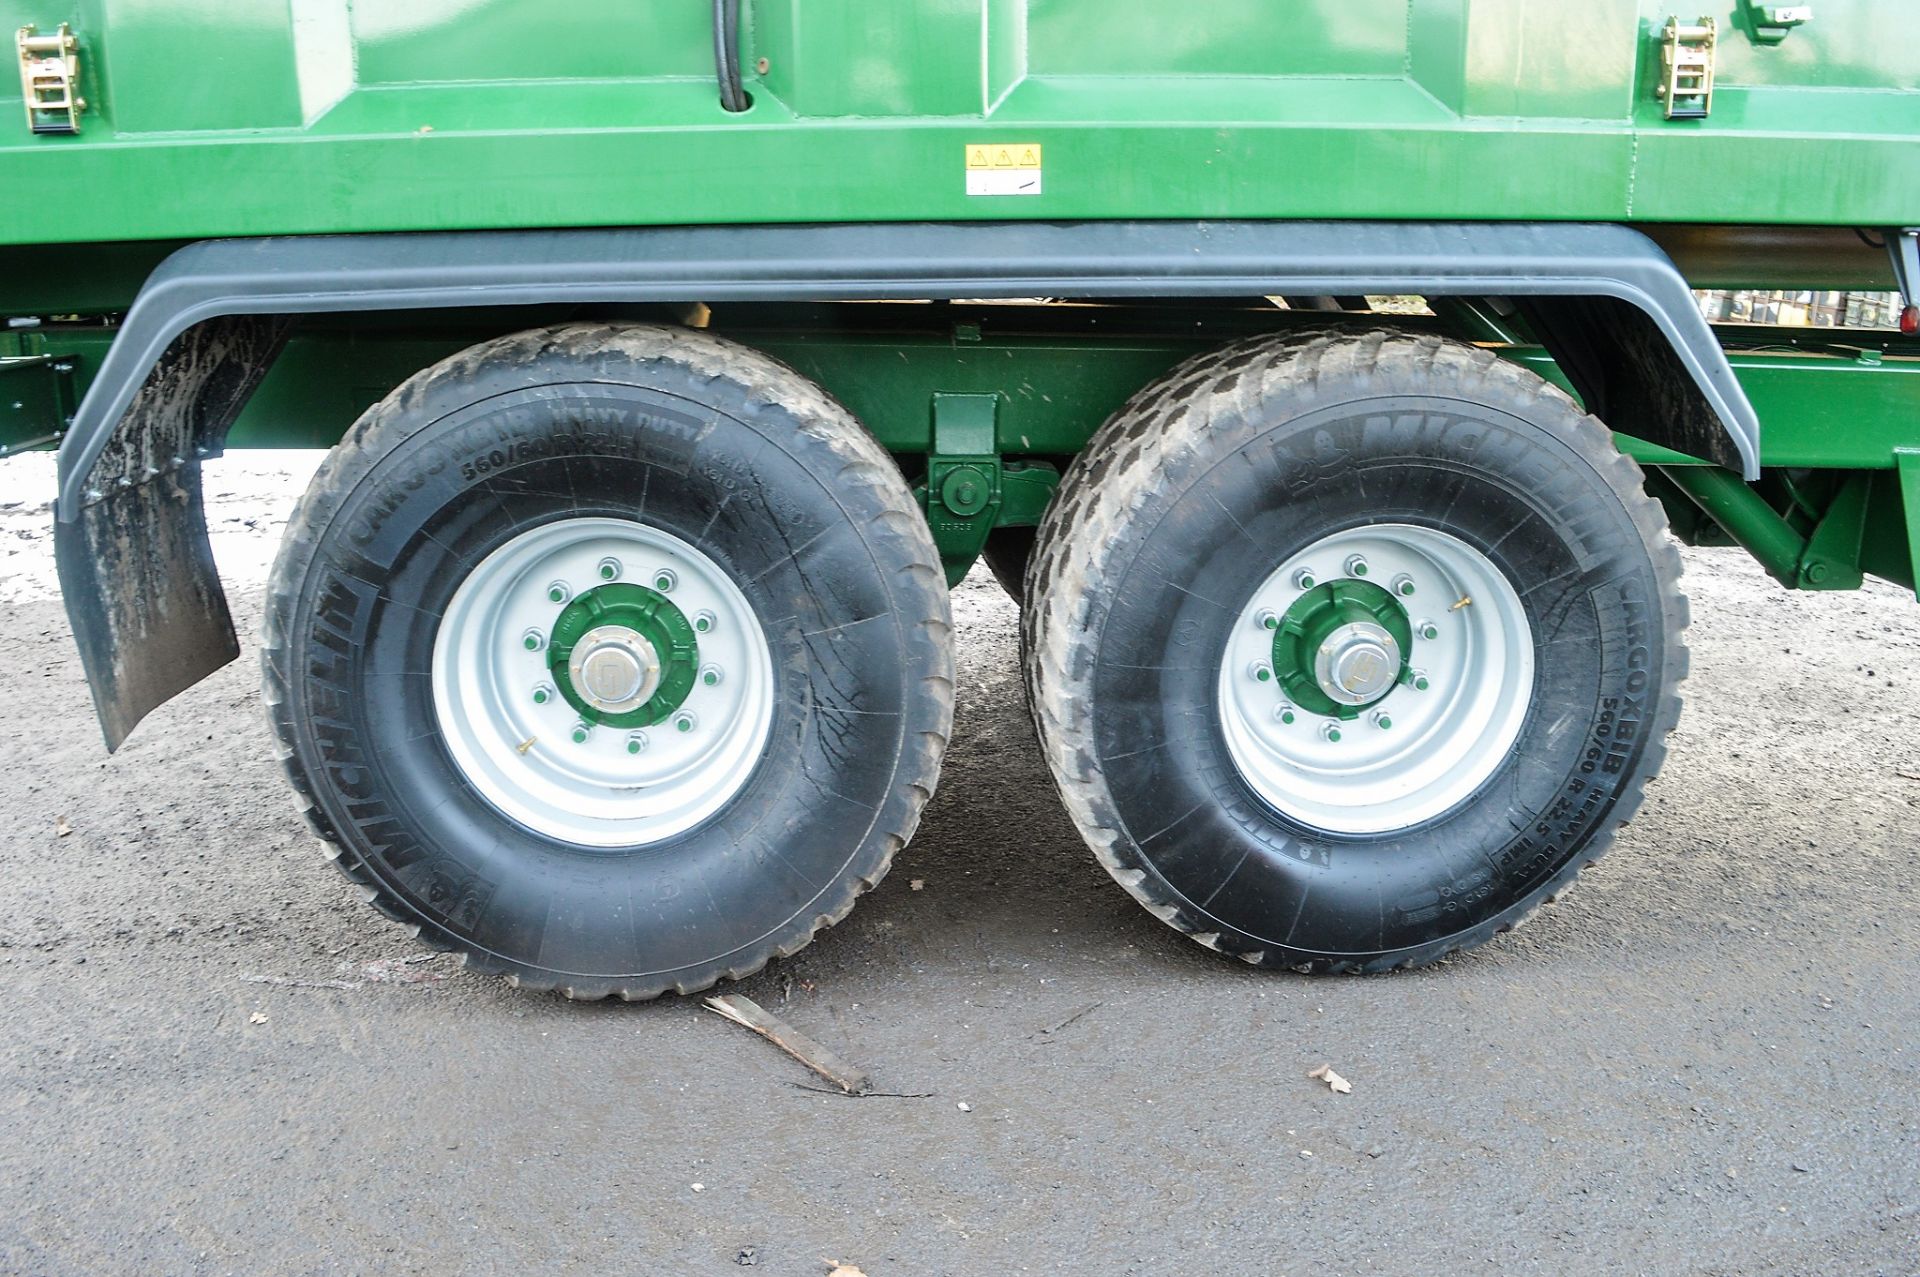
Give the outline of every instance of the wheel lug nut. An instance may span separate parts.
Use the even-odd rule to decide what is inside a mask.
[[[1270,664],[1262,660],[1256,660],[1251,665],[1249,669],[1250,676],[1257,681],[1264,682],[1271,681],[1273,674]]]
[[[601,560],[597,567],[597,574],[603,581],[611,581],[621,576],[622,568],[620,561],[616,558],[609,556]]]
[[[713,629],[717,622],[715,615],[710,610],[701,610],[694,615],[693,624],[696,631],[700,633],[708,633]]]
[[[723,673],[717,665],[710,664],[703,667],[700,672],[700,679],[703,684],[710,687],[716,686],[722,681]]]
[[[1296,587],[1302,591],[1314,588],[1317,579],[1315,573],[1309,568],[1301,568],[1294,575],[1293,580]]]
[[[1404,597],[1409,597],[1416,593],[1416,584],[1410,575],[1403,573],[1396,576],[1392,583],[1393,592],[1397,595]]]
[[[1259,627],[1266,630],[1276,630],[1280,623],[1280,617],[1272,609],[1263,609],[1257,614],[1256,622]]]
[[[1364,556],[1359,554],[1352,554],[1346,560],[1344,566],[1346,574],[1353,577],[1365,577],[1368,573],[1368,563]]]
[[[533,691],[532,696],[534,703],[541,705],[549,704],[555,697],[555,690],[551,685],[542,683],[536,686]]]
[[[1295,721],[1296,715],[1292,706],[1284,702],[1274,708],[1274,719],[1283,724],[1291,724]]]
[[[1430,686],[1430,681],[1424,672],[1415,670],[1412,679],[1412,686],[1417,691],[1427,691]]]
[[[573,596],[570,586],[562,581],[554,581],[548,587],[547,596],[551,602],[558,604],[564,604]]]
[[[1341,730],[1338,725],[1332,722],[1324,723],[1321,729],[1321,736],[1330,743],[1338,743],[1342,736]]]
[[[529,628],[523,635],[522,643],[526,650],[532,652],[539,652],[545,645],[545,637],[539,630]]]
[[[1437,626],[1430,620],[1424,620],[1417,626],[1417,632],[1420,638],[1430,641],[1436,639],[1438,635]]]
[[[670,569],[662,569],[655,574],[653,581],[654,588],[661,593],[667,593],[672,591],[677,583],[677,575]]]
[[[1378,730],[1386,730],[1391,728],[1392,722],[1390,715],[1384,710],[1375,710],[1371,716],[1371,721]]]
[[[629,734],[626,745],[627,752],[631,755],[637,755],[648,749],[649,741],[645,731],[634,731]]]
[[[586,743],[592,732],[592,726],[584,721],[575,723],[571,733],[571,740],[578,745]]]
[[[684,733],[691,732],[696,725],[697,721],[694,714],[689,711],[683,710],[674,715],[673,724],[677,731]]]

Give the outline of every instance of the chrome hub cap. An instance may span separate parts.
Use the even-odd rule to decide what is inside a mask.
[[[1368,704],[1388,691],[1400,673],[1401,655],[1397,642],[1383,626],[1369,622],[1352,622],[1339,627],[1323,641],[1316,653],[1314,671],[1317,684],[1328,698],[1342,705],[1358,706]]]
[[[1231,760],[1246,783],[1274,809],[1312,828],[1343,834],[1375,834],[1410,828],[1443,814],[1474,794],[1508,758],[1524,724],[1534,691],[1534,638],[1518,594],[1499,567],[1473,546],[1443,531],[1411,525],[1384,524],[1352,529],[1316,541],[1277,566],[1245,602],[1225,644],[1218,683],[1219,721]]]
[[[712,816],[738,793],[768,747],[774,706],[774,665],[765,633],[747,598],[721,565],[677,536],[635,522],[599,517],[562,519],[522,533],[489,555],[464,579],[440,620],[432,658],[432,690],[442,737],[456,765],[481,796],[515,823],[558,841],[596,848],[634,847],[672,838]]]
[[[655,647],[641,634],[624,626],[609,625],[587,631],[572,651],[568,666],[573,686],[593,708],[607,714],[622,714],[637,709],[651,698],[661,682],[661,662]]]

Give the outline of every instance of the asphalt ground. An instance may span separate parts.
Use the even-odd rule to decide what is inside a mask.
[[[956,592],[961,680],[956,738],[923,829],[879,889],[808,950],[735,987],[871,1072],[884,1095],[840,1097],[766,1042],[685,1000],[581,1006],[468,975],[362,905],[292,812],[258,706],[255,643],[263,568],[307,461],[269,457],[217,469],[211,510],[247,650],[242,660],[156,713],[114,757],[104,754],[52,577],[39,458],[0,468],[0,1270],[11,1273],[716,1273],[824,1274],[831,1259],[880,1274],[1147,1273],[1913,1274],[1920,1271],[1920,916],[1918,912],[1920,609],[1900,590],[1793,596],[1731,551],[1687,553],[1694,675],[1666,771],[1617,845],[1562,902],[1489,947],[1417,973],[1331,980],[1258,972],[1209,954],[1147,916],[1098,868],[1059,809],[1024,713],[1012,606],[981,573]],[[1306,1076],[1323,1063],[1353,1082],[1345,1096]]]

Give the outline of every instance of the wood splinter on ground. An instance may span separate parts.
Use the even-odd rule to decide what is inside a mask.
[[[763,1036],[812,1070],[850,1094],[865,1095],[871,1091],[871,1081],[867,1073],[847,1063],[830,1050],[801,1033],[741,994],[706,998],[704,1006],[725,1018]]]
[[[1322,1064],[1306,1075],[1311,1079],[1324,1081],[1333,1092],[1340,1094],[1351,1094],[1353,1085],[1332,1068],[1331,1064]]]

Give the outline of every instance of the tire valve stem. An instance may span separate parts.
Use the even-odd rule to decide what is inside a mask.
[[[1449,608],[1449,612],[1456,612],[1471,605],[1473,601],[1471,596],[1464,596]]]
[[[516,745],[516,752],[524,757],[537,741],[537,737],[530,737]]]

